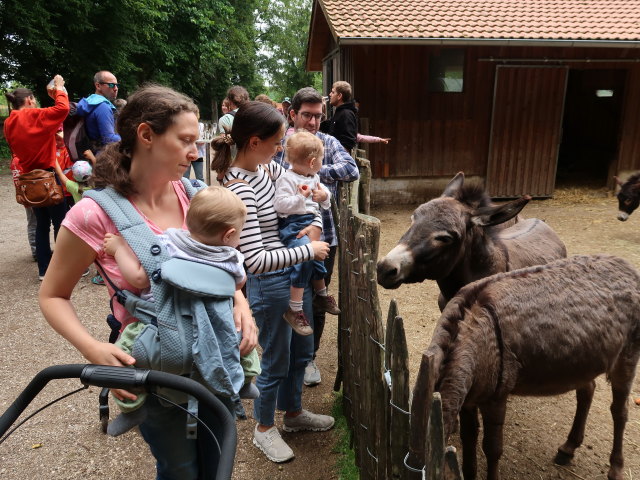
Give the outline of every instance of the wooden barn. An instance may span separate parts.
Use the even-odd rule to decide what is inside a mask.
[[[551,197],[557,185],[613,186],[613,175],[623,176],[640,169],[640,2],[629,0],[314,0],[310,29],[306,64],[309,71],[323,71],[325,94],[335,80],[346,80],[353,86],[355,98],[360,102],[361,132],[393,138],[389,145],[373,144],[367,147],[374,174],[371,197],[378,202],[415,202],[441,191],[442,185],[458,171],[483,180],[494,198],[506,198],[529,194],[535,197]]]

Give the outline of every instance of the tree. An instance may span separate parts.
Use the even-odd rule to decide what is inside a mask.
[[[259,64],[261,71],[265,76],[271,89],[270,93],[279,99],[285,96],[291,97],[300,88],[313,85],[316,89],[321,90],[321,74],[312,72],[306,72],[305,65],[308,34],[311,12],[312,0],[263,0],[258,13],[259,42],[261,49],[259,53]]]
[[[85,0],[0,0],[0,81],[14,80],[29,86],[43,99],[46,83],[57,73],[64,75],[72,100],[93,92],[92,77],[97,70],[106,69],[112,71],[121,83],[121,96],[125,96],[142,83],[151,81],[170,86],[191,96],[201,105],[205,119],[213,99],[220,99],[232,83],[246,84],[254,89],[258,83],[256,72],[256,31],[253,14],[258,0],[103,0],[96,2]]]

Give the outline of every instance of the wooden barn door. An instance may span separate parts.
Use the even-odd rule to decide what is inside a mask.
[[[487,190],[492,197],[512,198],[527,194],[536,197],[551,197],[554,189],[559,145],[562,137],[561,131],[568,67],[520,66],[497,66],[486,183]]]

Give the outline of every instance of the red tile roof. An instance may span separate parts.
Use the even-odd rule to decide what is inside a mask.
[[[319,0],[334,35],[341,40],[364,38],[379,39],[511,39],[544,41],[563,40],[640,41],[640,0]]]

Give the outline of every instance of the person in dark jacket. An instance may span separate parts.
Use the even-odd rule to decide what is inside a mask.
[[[87,97],[82,99],[78,102],[76,114],[85,117],[85,127],[87,135],[92,142],[92,149],[94,154],[102,150],[106,144],[112,143],[120,141],[120,137],[115,131],[115,114],[116,108],[113,103],[117,97],[119,85],[116,78],[111,72],[105,71],[99,71],[94,76],[95,93]]]
[[[351,85],[344,81],[338,81],[333,84],[329,97],[330,104],[334,107],[335,111],[331,119],[325,121],[321,127],[321,131],[335,137],[348,152],[354,148],[357,142],[358,125],[357,110],[354,103]]]

